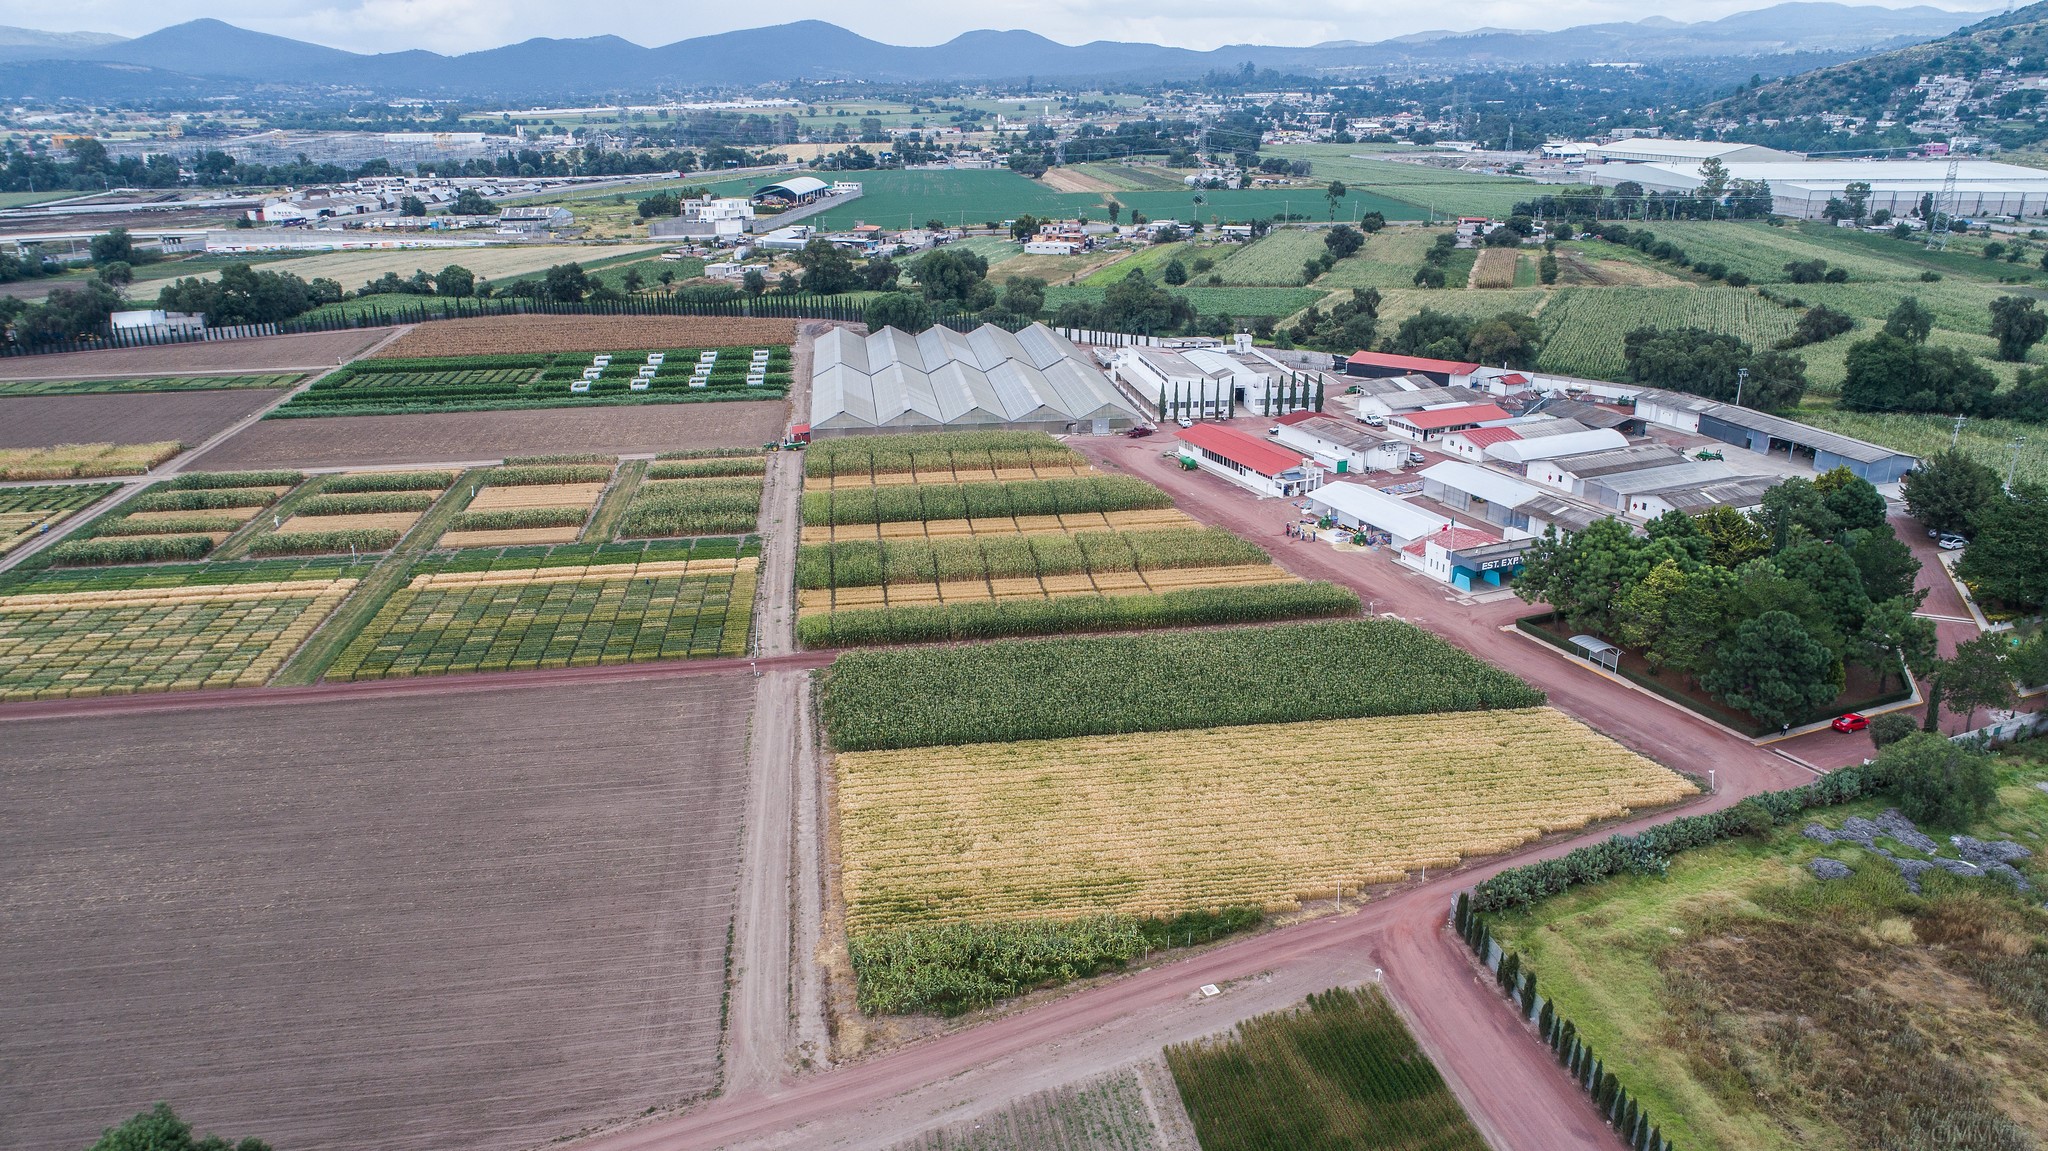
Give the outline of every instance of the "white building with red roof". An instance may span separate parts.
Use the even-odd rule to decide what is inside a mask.
[[[1460,524],[1414,540],[1399,550],[1402,562],[1461,591],[1471,592],[1476,586],[1502,587],[1522,566],[1522,557],[1535,541],[1527,539],[1505,541],[1488,532]]]
[[[1199,468],[1220,475],[1263,496],[1295,497],[1321,486],[1324,470],[1297,450],[1291,450],[1267,439],[1215,424],[1198,424],[1179,430],[1181,458]]]

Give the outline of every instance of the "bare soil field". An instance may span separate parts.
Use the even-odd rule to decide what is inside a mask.
[[[265,420],[252,425],[199,457],[207,471],[280,466],[311,468],[493,460],[513,456],[571,453],[635,454],[699,448],[757,446],[779,436],[786,422],[787,404],[782,401],[735,401],[727,402],[608,407],[577,410],[555,409]]]
[[[237,705],[146,715],[19,721],[0,742],[0,922],[0,1080],[8,1084],[0,1148],[40,1151],[88,1146],[103,1128],[163,1099],[197,1125],[304,1151],[366,1147],[429,1151],[527,1148],[708,1091],[715,1083],[728,921],[733,915],[751,680],[725,676],[331,701],[283,709]]]
[[[279,397],[275,390],[237,389],[218,391],[126,394],[114,393],[55,396],[0,397],[0,448],[29,448],[92,443],[139,444],[175,441],[195,446]]]
[[[0,379],[69,379],[131,375],[155,376],[188,373],[236,374],[329,368],[355,357],[391,334],[390,329],[379,328],[296,335],[4,358],[0,360]]]
[[[746,345],[792,344],[795,338],[794,320],[706,317],[515,315],[425,322],[414,326],[412,330],[378,351],[376,358],[484,355],[505,353],[588,352]]]
[[[1119,190],[1116,186],[1093,175],[1075,171],[1069,168],[1058,167],[1048,169],[1041,180],[1043,184],[1060,192],[1079,193],[1114,192]]]

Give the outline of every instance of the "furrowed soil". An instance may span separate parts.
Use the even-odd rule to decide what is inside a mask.
[[[391,334],[390,329],[360,329],[334,332],[16,357],[0,361],[0,379],[71,379],[103,376],[208,373],[229,374],[331,368],[362,353]]]
[[[213,470],[282,467],[306,468],[495,460],[510,456],[574,453],[634,454],[713,447],[756,447],[782,434],[788,406],[784,401],[731,401],[721,402],[593,408],[309,418],[259,421],[202,455],[192,467]]]
[[[790,345],[795,339],[795,321],[763,318],[515,315],[424,322],[378,351],[376,358],[449,356],[683,348],[746,345]]]
[[[0,448],[26,448],[85,443],[138,444],[175,441],[195,446],[276,399],[279,392],[257,388],[183,393],[99,394],[0,398]]]
[[[234,705],[161,714],[18,721],[0,739],[0,975],[0,1076],[8,1085],[0,1149],[85,1148],[108,1126],[163,1099],[196,1125],[303,1151],[375,1146],[410,1151],[528,1148],[710,1091],[716,1080],[728,924],[733,914],[751,682],[743,677],[703,677],[330,701],[285,708]]]

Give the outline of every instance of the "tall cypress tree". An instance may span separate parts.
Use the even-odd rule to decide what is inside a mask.
[[[1469,925],[1470,913],[1470,897],[1468,892],[1460,892],[1455,907],[1454,923],[1461,935],[1465,933]]]
[[[1533,969],[1525,968],[1522,972],[1522,983],[1521,994],[1525,1019],[1533,1017],[1536,1011],[1536,988],[1537,984],[1536,975]]]
[[[1555,1051],[1557,1044],[1557,1033],[1555,1027],[1555,1015],[1552,1005],[1546,999],[1540,1011],[1538,1024],[1540,1033]]]

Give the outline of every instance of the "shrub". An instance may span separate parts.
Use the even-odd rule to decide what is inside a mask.
[[[402,533],[394,529],[352,529],[346,530],[301,531],[265,533],[254,540],[249,550],[252,554],[265,556],[280,555],[336,553],[350,551],[371,552],[387,550],[396,544]]]
[[[1885,765],[1898,799],[1900,810],[1913,821],[1940,826],[1958,827],[1984,812],[1996,797],[1996,776],[1991,756],[1952,741],[1936,733],[1913,732],[1881,751],[1878,760]]]
[[[51,560],[58,565],[95,565],[156,562],[200,559],[213,549],[214,544],[210,537],[203,535],[165,535],[161,536],[132,536],[64,541],[51,549]]]
[[[1919,730],[1919,725],[1910,715],[1895,711],[1876,716],[1870,720],[1869,734],[1875,746],[1880,750]]]

